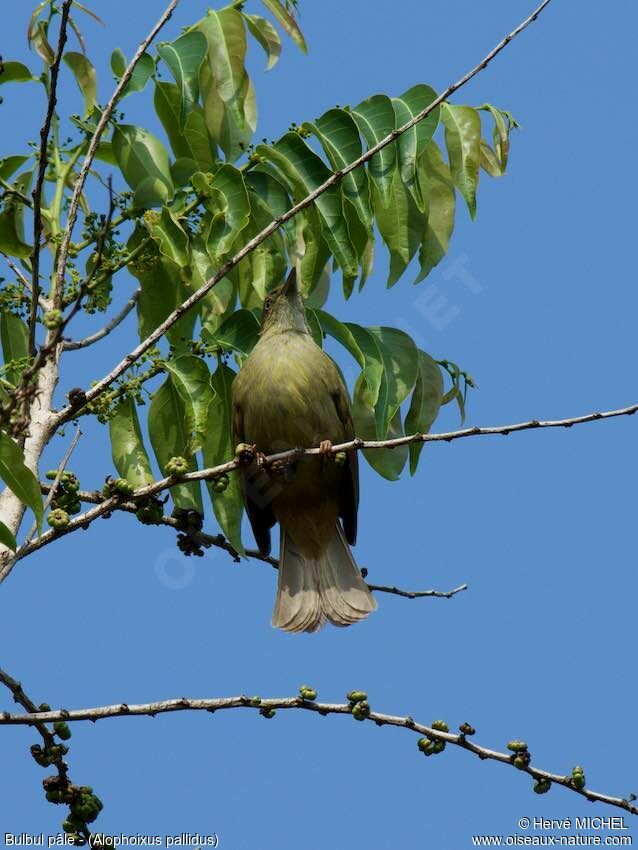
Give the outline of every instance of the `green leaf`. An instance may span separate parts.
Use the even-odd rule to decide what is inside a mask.
[[[495,178],[503,176],[502,167],[497,155],[488,143],[481,139],[480,148],[480,165],[486,173]]]
[[[129,265],[128,269],[139,281],[141,290],[137,305],[138,321],[138,331],[140,339],[144,339],[157,328],[172,311],[187,298],[190,293],[186,282],[182,279],[179,268],[166,257],[160,254],[156,242],[151,242],[138,258]],[[197,307],[195,306],[181,317],[167,332],[167,338],[172,345],[180,347],[185,339],[191,339],[192,332],[197,316]],[[128,252],[135,250],[148,235],[142,227],[137,227],[126,245]]]
[[[0,477],[19,500],[33,511],[36,518],[38,530],[41,529],[43,514],[43,506],[39,483],[37,478],[31,470],[25,465],[23,451],[12,438],[5,433],[0,433]]]
[[[200,170],[205,172],[214,170],[217,152],[215,144],[208,131],[203,110],[199,105],[195,104],[188,115],[182,129],[180,125],[180,96],[178,87],[172,83],[157,82],[155,87],[154,104],[155,110],[168,137],[172,149],[178,161],[189,160],[191,170],[184,182],[189,179],[193,173]]]
[[[125,72],[127,65],[127,61],[124,53],[120,48],[116,48],[112,53],[110,59],[110,65],[113,73],[119,81]]]
[[[0,314],[0,335],[5,366],[11,362],[25,359],[28,355],[28,329],[26,324],[18,317],[4,309]],[[22,369],[13,367],[6,371],[6,379],[14,386],[20,381]]]
[[[304,37],[293,14],[288,9],[280,0],[262,0],[264,6],[268,9],[285,31],[293,40],[304,54],[308,52],[307,45]]]
[[[33,47],[38,54],[47,65],[52,66],[55,60],[55,53],[47,37],[48,25],[45,21],[39,21],[32,31],[30,40]]]
[[[403,182],[421,211],[425,209],[417,172],[417,163],[431,139],[439,123],[440,107],[436,107],[428,116],[400,136],[397,142],[399,169]],[[414,86],[398,97],[392,99],[398,129],[436,100],[437,94],[430,86],[420,84]]]
[[[238,309],[225,320],[214,334],[209,334],[207,340],[223,347],[237,352],[243,355],[248,355],[258,340],[260,324],[252,311],[243,309]]]
[[[148,419],[149,434],[152,447],[163,475],[168,475],[166,465],[174,457],[185,457],[189,462],[189,471],[194,471],[198,468],[196,458],[190,454],[189,447],[190,436],[186,424],[186,407],[170,375],[153,395],[150,405]],[[170,488],[171,496],[176,507],[188,510],[195,510],[203,515],[203,507],[200,482],[189,482]]]
[[[14,195],[9,194],[4,197],[4,207],[0,215],[0,251],[10,256],[26,260],[31,255],[32,247],[24,241],[24,205],[20,199]],[[28,193],[33,177],[33,171],[26,171],[19,175],[13,182],[13,187],[23,195]]]
[[[440,113],[445,127],[445,138],[453,180],[467,204],[472,220],[476,213],[476,194],[479,176],[481,129],[481,121],[477,110],[467,106],[453,106],[444,102]]]
[[[454,225],[456,200],[454,186],[448,165],[443,159],[438,145],[432,141],[427,147],[419,162],[419,177],[426,203],[427,222],[419,254],[420,268],[415,284],[424,279],[446,254]]]
[[[232,457],[234,450],[232,443],[232,406],[231,391],[235,373],[221,362],[211,378],[215,396],[209,408],[206,436],[202,450],[204,463],[207,468],[217,466]],[[241,537],[241,519],[243,511],[243,501],[237,474],[231,473],[229,477],[229,484],[221,494],[214,491],[214,482],[206,482],[216,517],[222,530],[230,542],[240,554],[244,553]]]
[[[352,110],[353,117],[369,148],[374,146],[395,129],[395,113],[391,99],[385,95],[378,94],[365,100]],[[391,201],[391,188],[394,175],[397,169],[397,152],[395,143],[390,143],[369,160],[368,165],[370,177],[377,188],[383,203],[386,207]]]
[[[113,151],[126,182],[133,189],[135,206],[145,208],[162,205],[174,195],[174,188],[170,173],[168,153],[162,143],[148,131],[132,125],[116,125],[113,134]]]
[[[166,368],[171,375],[174,384],[186,408],[186,428],[189,435],[188,449],[190,454],[200,450],[205,437],[208,409],[214,394],[211,388],[211,377],[207,364],[200,358],[191,354],[187,354],[165,362]]]
[[[136,65],[128,82],[122,93],[121,98],[143,90],[151,77],[155,72],[155,60],[149,53],[143,53]],[[119,81],[123,75],[128,65],[125,55],[121,49],[117,48],[112,52],[110,62],[111,68],[115,77]]]
[[[499,162],[501,174],[505,173],[507,166],[509,154],[510,144],[509,136],[510,130],[519,126],[511,114],[486,103],[477,108],[490,113],[494,121],[493,138],[495,156]]]
[[[90,114],[97,102],[97,81],[95,68],[89,60],[84,54],[75,52],[66,52],[63,57],[64,61],[73,73],[84,99],[85,115]]]
[[[242,15],[236,10],[228,7],[217,12],[211,9],[198,25],[198,29],[206,36],[208,47],[207,57],[200,70],[199,79],[207,125],[212,137],[225,153],[227,160],[234,161],[241,155],[251,141],[256,125],[256,104],[254,88],[245,67],[246,47],[246,36]]]
[[[409,335],[400,330],[389,327],[371,327],[367,329],[374,337],[381,353],[388,392],[384,426],[380,432],[385,435],[391,421],[401,405],[411,392],[416,382],[418,357],[416,345]]]
[[[251,34],[255,38],[265,51],[267,58],[267,63],[266,70],[270,70],[278,61],[282,47],[281,40],[277,31],[269,21],[261,16],[243,13],[247,26]]]
[[[425,352],[418,350],[418,372],[410,407],[405,419],[405,434],[428,433],[437,416],[443,400],[443,377],[439,365]],[[423,442],[409,444],[410,474],[414,475],[416,471],[420,454],[424,446]]]
[[[33,37],[35,25],[38,18],[40,14],[43,10],[50,2],[50,0],[42,0],[36,7],[31,15],[29,23],[27,30],[27,40],[30,46]]]
[[[426,225],[425,215],[420,211],[397,171],[395,171],[390,188],[389,201],[385,203],[376,186],[373,185],[372,194],[377,226],[390,254],[390,266],[387,286],[391,287],[397,282],[416,253],[421,243]]]
[[[267,292],[282,282],[286,269],[286,249],[282,233],[278,230],[257,246],[239,265],[239,269],[250,266],[251,285],[262,302]],[[241,241],[245,243],[251,239],[268,226],[273,220],[272,212],[264,201],[252,189],[248,192],[251,210],[251,217],[247,227],[243,232]]]
[[[184,34],[172,43],[161,44],[158,48],[158,54],[165,61],[174,77],[179,91],[180,101],[179,126],[184,129],[187,116],[199,99],[199,70],[207,51],[207,41],[203,34],[197,31],[192,31]]]
[[[292,205],[289,195],[283,183],[272,174],[257,167],[244,175],[246,185],[253,189],[262,200],[270,213],[271,218],[279,217],[290,209]],[[296,227],[293,220],[287,220],[280,229],[285,235],[288,250],[294,249],[296,242]]]
[[[297,133],[289,132],[276,142],[274,146],[259,145],[256,149],[257,153],[276,166],[288,183],[297,202],[301,200],[325,181],[332,174],[320,158],[311,150]],[[320,216],[323,236],[344,274],[356,276],[358,269],[358,260],[350,239],[343,209],[343,198],[340,188],[334,185],[322,193],[315,201],[315,206]]]
[[[22,63],[15,61],[6,61],[0,64],[0,84],[14,82],[24,82],[38,80],[32,74],[28,67]]]
[[[115,406],[109,425],[113,462],[120,476],[126,479],[136,489],[146,485],[153,481],[150,462],[144,445],[134,400],[129,397],[122,400]]]
[[[302,129],[315,134],[320,142],[333,170],[339,171],[359,158],[363,151],[357,126],[351,114],[339,107],[329,110],[313,122],[307,122],[302,125]],[[368,176],[364,167],[360,167],[346,174],[341,183],[343,195],[355,208],[362,222],[370,230],[372,226],[372,214]]]
[[[28,156],[15,155],[9,156],[0,159],[0,179],[5,180],[12,176],[14,172],[22,166],[30,157]]]
[[[187,235],[177,218],[168,207],[163,206],[159,222],[152,227],[151,234],[159,246],[160,252],[180,268],[188,266],[190,262],[189,240]]]
[[[204,205],[211,214],[210,224],[205,234],[208,252],[214,262],[219,262],[229,252],[238,236],[247,225],[250,217],[250,203],[241,172],[231,165],[225,164],[215,174],[211,183],[204,174],[193,174],[192,183],[195,190],[204,196]]]
[[[375,410],[368,387],[361,375],[355,385],[353,400],[353,415],[356,435],[365,440],[372,440],[377,439]],[[398,479],[404,467],[408,457],[408,445],[390,449],[363,450],[363,455],[372,468],[385,478],[392,481]],[[400,411],[397,411],[387,427],[387,438],[394,438],[402,435]]]
[[[17,543],[14,535],[7,527],[4,523],[0,522],[0,544],[2,544],[11,550],[15,552],[17,548]]]

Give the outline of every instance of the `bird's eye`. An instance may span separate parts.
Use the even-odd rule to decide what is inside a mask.
[[[272,304],[272,300],[270,298],[266,298],[264,301],[263,308],[264,311],[268,311],[270,308]]]

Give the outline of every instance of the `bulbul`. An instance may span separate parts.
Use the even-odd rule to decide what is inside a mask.
[[[303,456],[281,470],[254,462],[240,471],[245,507],[260,552],[265,555],[271,551],[271,528],[278,522],[280,526],[279,576],[272,625],[290,632],[315,631],[327,621],[343,627],[361,620],[378,607],[354,560],[349,547],[356,539],[358,499],[358,460],[354,450],[335,460],[335,454]],[[265,298],[260,338],[233,382],[233,427],[235,444],[248,443],[264,456],[289,449],[321,446],[325,453],[332,443],[346,442],[354,437],[353,422],[348,392],[335,365],[312,338],[293,269],[284,284]]]

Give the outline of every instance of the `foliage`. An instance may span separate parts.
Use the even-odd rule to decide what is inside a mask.
[[[66,50],[59,73],[73,75],[82,96],[83,113],[67,116],[54,112],[41,208],[44,240],[50,254],[51,286],[36,314],[39,338],[48,339],[80,310],[102,313],[124,296],[123,269],[139,281],[140,292],[136,308],[140,341],[146,338],[188,296],[261,230],[389,133],[403,125],[437,98],[431,86],[418,83],[400,95],[374,94],[355,106],[336,106],[289,129],[276,140],[256,142],[257,109],[254,87],[244,64],[250,38],[264,49],[270,70],[282,52],[278,24],[303,52],[307,49],[292,4],[262,0],[273,20],[244,10],[244,2],[210,11],[174,40],[143,54],[123,94],[151,98],[165,139],[115,113],[97,151],[96,182],[116,171],[107,215],[95,210],[82,198],[83,233],[80,241],[71,244],[62,301],[57,307],[53,260],[61,242],[67,199],[103,107],[98,104],[97,71],[89,59],[74,13],[90,11],[73,2],[69,24],[80,40],[80,51]],[[446,103],[329,189],[252,251],[168,331],[165,345],[148,353],[114,386],[78,412],[108,424],[115,469],[135,488],[154,480],[152,454],[162,475],[170,474],[170,461],[182,458],[188,470],[218,464],[232,456],[230,394],[233,377],[258,338],[260,309],[266,293],[280,282],[287,266],[297,265],[313,336],[321,346],[328,338],[344,349],[361,369],[352,393],[356,435],[373,439],[429,430],[443,404],[456,400],[462,417],[469,376],[454,364],[419,349],[409,335],[397,329],[343,322],[324,309],[338,271],[345,299],[362,290],[372,271],[375,227],[389,253],[388,288],[397,284],[417,257],[417,284],[444,258],[453,232],[457,191],[474,217],[480,170],[497,177],[506,172],[512,116],[488,104],[476,108]],[[7,154],[0,162],[0,249],[17,278],[2,281],[0,330],[4,360],[0,381],[3,422],[2,452],[13,461],[2,465],[0,474],[42,522],[42,505],[36,478],[21,462],[22,419],[16,413],[16,399],[37,372],[29,346],[27,283],[33,273],[30,190],[37,176],[38,150]],[[1,66],[0,83],[50,88],[56,52],[53,36],[62,4],[48,1],[35,8],[29,24],[29,42],[43,62],[39,73],[9,59]],[[207,487],[217,521],[236,549],[242,552],[240,495],[233,477],[229,487]],[[408,461],[411,474],[416,472],[422,444],[368,454],[368,462],[384,477],[397,480]],[[204,512],[201,489],[198,483],[178,483],[170,490],[175,509]],[[128,63],[121,49],[115,49],[110,64],[113,75],[120,80]],[[484,140],[482,115],[493,124],[493,143]],[[16,547],[10,531],[0,526],[1,542]],[[151,398],[145,417],[138,411]]]

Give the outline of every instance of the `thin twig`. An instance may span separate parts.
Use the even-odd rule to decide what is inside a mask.
[[[16,703],[22,706],[27,714],[22,716],[30,716],[39,711],[39,707],[30,699],[24,691],[21,684],[7,673],[0,668],[0,683],[6,686],[11,692]],[[52,732],[50,732],[44,722],[37,721],[29,724],[35,727],[43,739],[46,750],[50,750],[57,743]],[[59,779],[62,787],[65,788],[69,785],[68,766],[60,755],[53,763],[58,773]]]
[[[182,315],[199,301],[246,256],[286,222],[313,203],[323,192],[340,182],[344,176],[368,161],[381,150],[425,118],[438,106],[482,70],[521,32],[538,17],[551,0],[544,0],[533,13],[506,37],[471,70],[455,83],[451,85],[428,106],[399,128],[393,131],[351,163],[333,174],[301,201],[276,218],[221,267],[217,272],[177,308],[144,340],[135,348],[110,372],[86,391],[88,401],[93,400],[161,338],[166,332]],[[67,251],[63,242],[58,269],[58,278],[63,277]],[[73,415],[73,408],[69,406],[59,412],[57,423],[60,424]],[[65,238],[67,245],[69,236],[67,227]],[[81,184],[79,180],[75,189]]]
[[[78,428],[75,433],[70,445],[60,464],[53,482],[47,493],[43,507],[43,511],[47,510],[54,498],[69,460],[82,434],[81,430]],[[37,524],[34,523],[21,546],[16,553],[20,552],[23,547],[28,546],[34,535],[37,529]]]
[[[16,276],[19,282],[30,295],[32,294],[32,288],[31,283],[23,273],[12,260],[12,259],[0,251],[0,255],[7,264],[10,269]],[[40,294],[38,298],[38,301],[40,305],[45,311],[49,309],[49,302]]]
[[[57,86],[59,70],[64,48],[67,38],[67,27],[70,10],[73,0],[64,0],[61,11],[60,27],[56,54],[50,73],[50,83],[47,110],[44,123],[40,133],[40,147],[37,176],[32,195],[33,203],[33,250],[31,255],[32,267],[32,290],[29,323],[29,351],[33,356],[36,352],[35,345],[39,288],[40,242],[42,234],[42,216],[41,205],[43,188],[48,161],[47,151],[50,129],[57,102]]]
[[[101,138],[116,105],[131,77],[136,66],[149,45],[171,17],[180,0],[172,0],[160,18],[140,45],[121,78],[111,98],[102,113],[89,144],[88,150],[76,181],[70,203],[67,221],[58,257],[56,276],[55,299],[55,306],[60,307],[68,253],[73,230],[77,217],[80,200],[86,179],[97,151]]]
[[[69,722],[88,720],[95,722],[102,719],[117,717],[148,716],[177,711],[202,711],[213,712],[229,709],[246,708],[263,712],[270,710],[303,710],[322,715],[352,715],[352,705],[314,702],[298,697],[256,699],[241,695],[227,698],[199,699],[180,698],[141,704],[118,704],[89,708],[22,714],[0,713],[0,725],[25,725],[62,720]],[[417,722],[408,716],[397,716],[371,711],[365,719],[379,726],[394,726],[410,730],[433,741],[441,741],[473,753],[482,760],[493,760],[530,775],[535,781],[544,780],[566,788],[593,802],[597,801],[620,808],[632,814],[638,814],[638,808],[630,800],[578,787],[573,784],[570,776],[553,773],[530,765],[519,767],[514,765],[515,754],[493,750],[477,744],[463,733],[444,732]]]
[[[63,350],[67,351],[78,350],[89,346],[99,341],[109,335],[114,329],[118,327],[134,308],[136,306],[141,290],[136,290],[121,311],[105,326],[95,333],[77,341],[67,340],[63,341]]]
[[[507,435],[511,433],[526,430],[562,427],[567,428],[580,424],[634,414],[638,411],[638,403],[624,408],[558,420],[534,420],[506,425],[481,428],[477,426],[456,431],[430,434],[415,434],[383,441],[362,440],[357,438],[347,442],[333,445],[328,452],[318,447],[306,449],[295,449],[267,456],[263,462],[267,464],[296,460],[305,455],[334,454],[340,452],[354,450],[392,448],[419,442],[449,442],[468,437],[483,435]],[[87,528],[90,523],[116,509],[121,500],[115,496],[106,499],[95,507],[72,519],[64,529],[46,532],[15,556],[12,562],[4,567],[4,573],[0,575],[0,583],[8,575],[16,561],[59,538],[80,528]],[[181,476],[169,476],[139,488],[128,500],[136,500],[150,497],[179,484],[193,481],[212,480],[235,470],[242,465],[242,460],[236,458],[218,466],[188,473]]]

